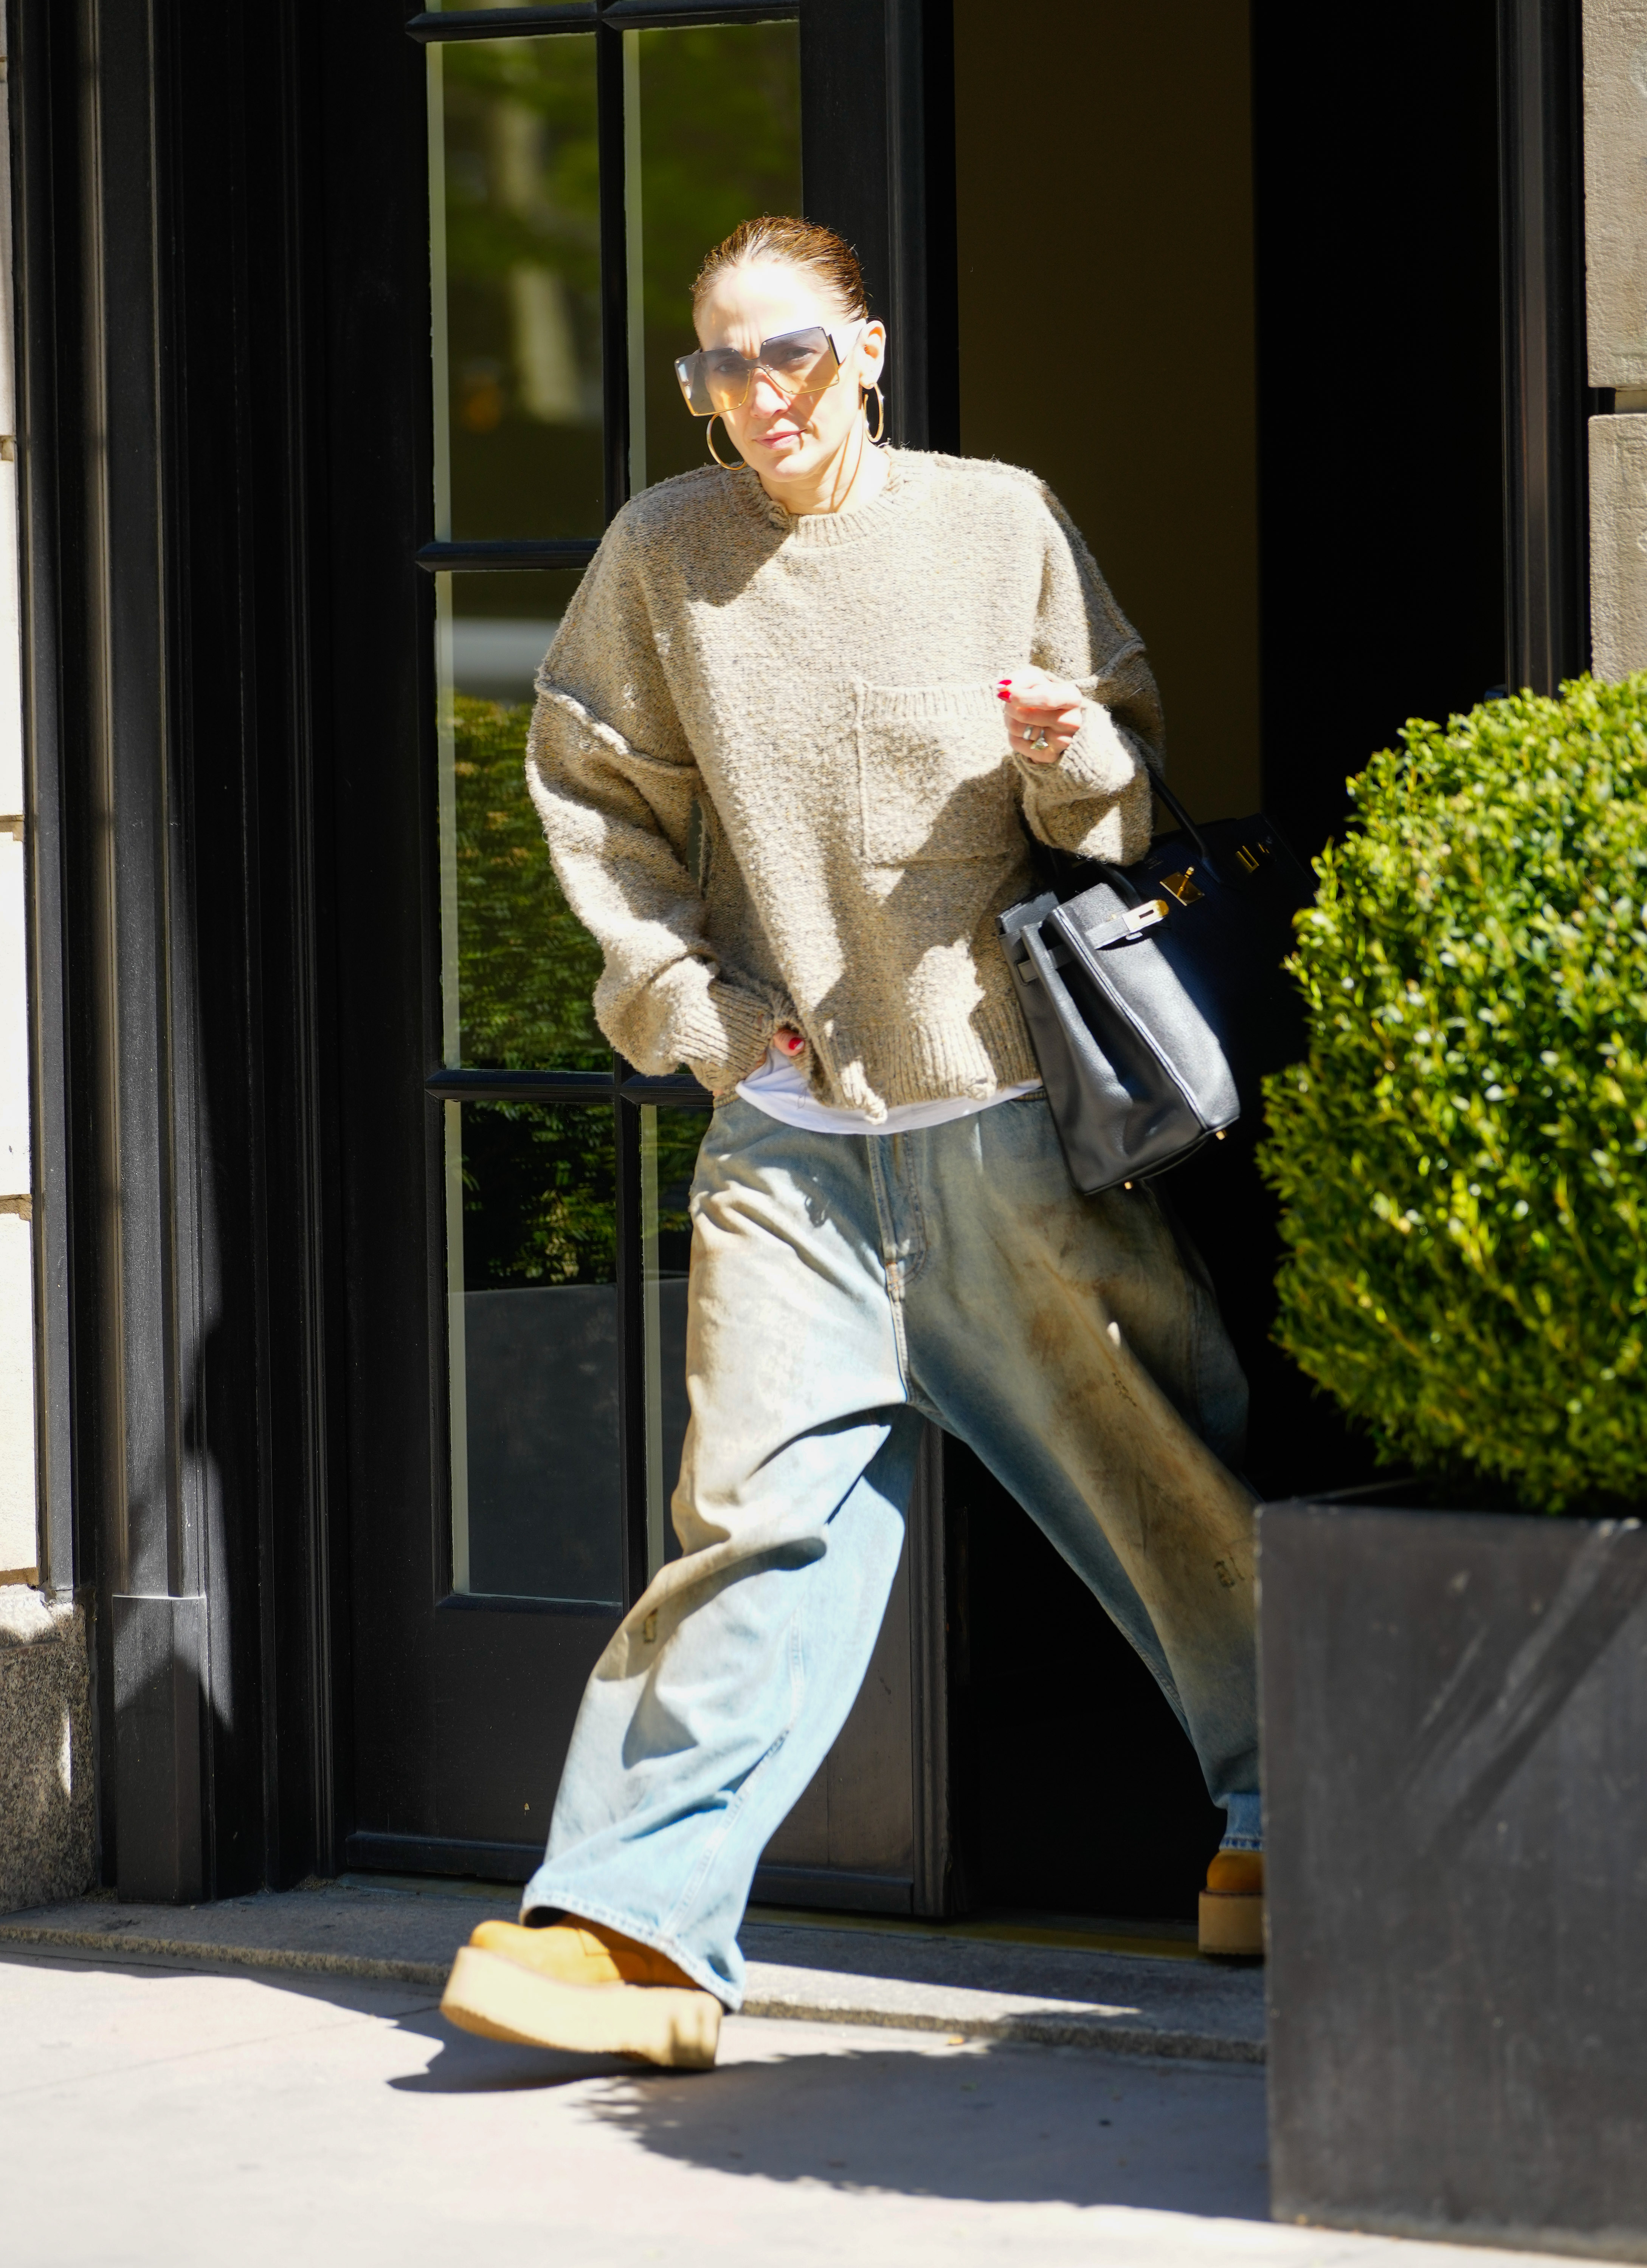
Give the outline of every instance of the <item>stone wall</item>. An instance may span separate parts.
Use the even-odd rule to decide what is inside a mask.
[[[28,1015],[26,949],[26,792],[20,696],[16,446],[11,328],[11,274],[6,121],[0,108],[0,1583],[37,1580],[33,1275],[33,1232],[30,1145]]]
[[[81,1608],[50,1602],[27,1586],[0,1586],[0,1912],[76,1896],[92,1884],[95,1862],[95,1821],[86,1636]]]
[[[1592,665],[1596,675],[1613,681],[1647,666],[1647,0],[1584,0],[1586,303],[1589,383],[1614,393],[1614,414],[1592,418],[1590,426]]]

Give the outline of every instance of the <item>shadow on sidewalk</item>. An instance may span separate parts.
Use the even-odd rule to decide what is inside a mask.
[[[709,2074],[643,2071],[627,2061],[563,2056],[470,2039],[450,2029],[433,2011],[403,2016],[400,2028],[439,2043],[427,2071],[389,2082],[403,2091],[463,2094],[543,2088],[605,2077],[612,2082],[587,2097],[586,2114],[659,2157],[720,2172],[852,2191],[984,2202],[1108,2204],[1267,2222],[1269,2217],[1265,2086],[1260,2070],[1112,2058],[1087,2051],[979,2042],[956,2048],[895,2033],[883,2048],[855,2029],[848,2045],[814,2048],[815,2027],[757,2020],[727,2025],[720,2066]]]
[[[458,2030],[432,2007],[401,2016],[396,2029],[434,2043],[437,2051],[425,2070],[393,2078],[386,2083],[395,2091],[417,2095],[479,2095],[550,2088],[598,2079],[633,2080],[637,2073],[636,2063],[624,2057],[580,2054],[486,2040]]]
[[[439,2016],[432,1992],[423,1984],[173,1960],[6,1947],[0,1969],[121,1977],[150,1992],[213,1974],[285,1999],[377,2019],[406,2042],[398,2069],[365,2080],[403,2097],[553,2096],[577,2087],[574,2119],[602,2127],[660,2161],[806,2189],[985,2203],[1112,2205],[1259,2222],[1268,2219],[1265,2090],[1262,2068],[1115,2057],[1089,2050],[979,2041],[953,2045],[943,2036],[764,2019],[730,2019],[717,2069],[705,2074],[649,2071],[629,2061],[500,2045],[459,2033]],[[242,2011],[217,2029],[194,2014],[181,2031],[169,2009],[153,2036],[162,2051],[233,2052],[296,2032]],[[543,2146],[564,2148],[568,2134],[544,2102]],[[53,2084],[78,2085],[79,2077],[53,2066]],[[147,2031],[139,2012],[126,2021],[140,2042]],[[92,2078],[109,2060],[100,2035]]]

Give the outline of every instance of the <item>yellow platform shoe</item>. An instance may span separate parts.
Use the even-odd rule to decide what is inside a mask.
[[[1265,1951],[1264,1856],[1259,1852],[1232,1850],[1217,1852],[1211,1862],[1199,1909],[1199,1947],[1201,1953],[1231,1956],[1262,1957]]]
[[[715,2060],[723,2005],[661,1954],[602,1926],[570,1918],[540,1929],[490,1919],[479,1925],[454,1961],[441,2004],[441,2013],[460,2028],[484,2037],[577,2052],[622,2054],[673,2068],[708,2068]]]

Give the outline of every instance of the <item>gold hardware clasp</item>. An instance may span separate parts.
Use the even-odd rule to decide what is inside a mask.
[[[1205,894],[1190,880],[1194,871],[1193,866],[1163,878],[1161,887],[1182,905],[1185,906],[1201,898]]]
[[[1271,855],[1269,843],[1261,842],[1255,845],[1240,845],[1237,854],[1240,863],[1248,873],[1256,872],[1261,862]]]

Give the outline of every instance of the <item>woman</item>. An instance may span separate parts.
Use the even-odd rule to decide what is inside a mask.
[[[705,261],[693,301],[700,350],[677,367],[719,464],[648,490],[615,519],[543,666],[527,770],[563,890],[606,956],[595,1008],[615,1048],[648,1073],[687,1064],[718,1100],[694,1182],[687,1366],[691,1413],[673,1515],[683,1548],[628,1615],[590,1679],[560,1787],[544,1864],[525,1891],[521,1925],[484,1924],[454,1967],[445,2006],[457,2022],[491,2035],[684,2063],[713,2061],[720,2012],[741,1998],[738,1926],[758,1856],[834,1742],[863,1676],[896,1568],[923,1417],[964,1438],[1039,1522],[1149,1664],[1193,1742],[1230,1829],[1210,1887],[1251,1925],[1260,1894],[1249,1495],[1217,1459],[1237,1452],[1246,1391],[1214,1306],[1144,1186],[1086,1199],[1069,1183],[993,923],[1030,874],[1021,817],[1044,842],[1128,862],[1148,847],[1162,718],[1144,654],[1066,515],[1034,477],[1008,467],[875,448],[867,420],[887,351],[851,249],[824,228],[771,217],[744,224]]]

